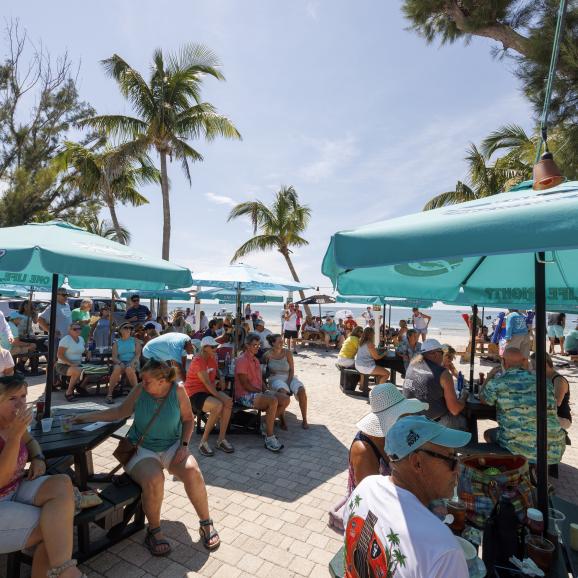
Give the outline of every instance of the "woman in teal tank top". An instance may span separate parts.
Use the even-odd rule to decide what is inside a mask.
[[[190,454],[188,444],[194,428],[194,420],[189,399],[183,386],[176,382],[176,369],[163,362],[151,360],[142,369],[142,385],[135,387],[121,405],[107,410],[87,413],[75,417],[75,423],[86,423],[96,421],[112,421],[129,418],[134,413],[134,420],[127,436],[135,445],[145,435],[137,451],[124,468],[133,480],[141,486],[143,509],[148,522],[145,544],[154,556],[166,556],[171,550],[170,544],[161,534],[160,519],[164,486],[164,469],[181,480],[200,521],[199,531],[205,547],[211,551],[219,546],[220,540],[209,514],[207,491],[201,471],[195,458]],[[151,420],[156,413],[156,417],[151,425]]]
[[[133,328],[130,323],[124,323],[119,327],[120,337],[112,346],[112,359],[114,366],[109,382],[108,391],[106,401],[109,405],[114,403],[113,397],[113,393],[122,376],[125,375],[132,389],[136,386],[138,381],[137,374],[142,349],[141,344],[132,334]]]

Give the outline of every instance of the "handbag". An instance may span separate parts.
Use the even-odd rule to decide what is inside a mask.
[[[121,439],[118,444],[112,455],[120,463],[109,473],[113,474],[123,466],[125,466],[135,454],[158,416],[167,399],[169,394],[167,394],[160,404],[159,404],[140,437],[135,444],[127,436]]]
[[[528,462],[523,456],[515,455],[484,454],[463,458],[460,463],[460,468],[458,486],[458,494],[460,498],[466,505],[466,518],[472,526],[482,529],[498,502],[504,497],[511,502],[520,521],[524,520],[527,508],[533,506],[532,486],[530,478]]]

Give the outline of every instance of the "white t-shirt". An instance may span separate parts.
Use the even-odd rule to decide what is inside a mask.
[[[422,330],[427,329],[427,320],[422,314],[418,312],[417,314],[413,314],[413,320],[414,328],[418,330]]]
[[[260,337],[261,341],[261,347],[264,349],[269,349],[272,347],[271,346],[267,340],[267,336],[271,335],[272,333],[271,331],[265,328],[264,328],[262,332],[256,331],[254,332]]]
[[[284,320],[284,331],[297,331],[297,315],[294,313],[289,315],[289,317]]]
[[[387,560],[394,561],[395,556],[383,556],[384,549],[394,554],[397,549],[405,558],[405,564],[397,568],[394,578],[469,578],[467,564],[461,547],[449,529],[410,492],[394,485],[390,476],[373,475],[365,478],[353,491],[348,502],[344,508],[344,518],[346,549],[353,551],[353,546],[360,547],[362,529],[367,537],[367,528],[374,527],[366,546],[361,547],[360,552],[367,552],[367,559],[371,566],[387,570]],[[397,546],[392,540],[394,533],[398,538]],[[346,566],[353,561],[347,559]]]
[[[66,349],[65,354],[68,360],[76,364],[80,364],[82,360],[82,356],[85,348],[85,343],[83,338],[80,336],[77,343],[70,335],[67,335],[59,341],[58,347],[61,348],[61,347]]]
[[[0,347],[0,376],[3,375],[4,370],[14,367],[14,362],[11,354],[9,350]]]

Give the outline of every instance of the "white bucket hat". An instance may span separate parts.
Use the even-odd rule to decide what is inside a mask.
[[[372,412],[361,419],[356,425],[359,430],[368,435],[379,437],[384,437],[400,416],[406,414],[414,414],[428,409],[430,404],[414,399],[406,399],[393,383],[384,383],[375,386],[371,391],[369,395],[369,400]]]

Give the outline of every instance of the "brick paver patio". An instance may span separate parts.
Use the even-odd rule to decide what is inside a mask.
[[[339,389],[337,372],[334,365],[336,355],[304,350],[297,358],[297,373],[306,385],[309,399],[310,430],[301,429],[297,403],[292,400],[288,415],[289,432],[278,432],[286,447],[279,455],[265,450],[261,437],[253,434],[230,436],[237,452],[229,456],[218,451],[212,459],[198,455],[196,435],[192,441],[192,451],[199,461],[207,484],[212,515],[222,540],[221,548],[209,555],[199,542],[198,521],[181,484],[173,481],[167,476],[163,509],[163,530],[174,548],[167,558],[153,558],[142,544],[144,536],[140,533],[88,561],[82,568],[90,577],[139,578],[159,577],[170,578],[199,576],[225,578],[250,577],[285,577],[296,576],[327,577],[329,561],[342,545],[341,538],[326,526],[327,510],[344,495],[347,476],[346,469],[348,448],[355,431],[355,422],[370,409],[365,399],[344,396]],[[575,444],[566,449],[558,480],[552,480],[558,495],[578,504],[578,427],[574,424],[571,434]],[[94,456],[95,471],[108,471],[116,463],[110,454],[116,443],[111,441],[100,446]],[[564,370],[572,379],[572,397],[577,400],[578,370]],[[38,397],[43,385],[30,387],[30,399]],[[481,430],[496,424],[481,423]]]

